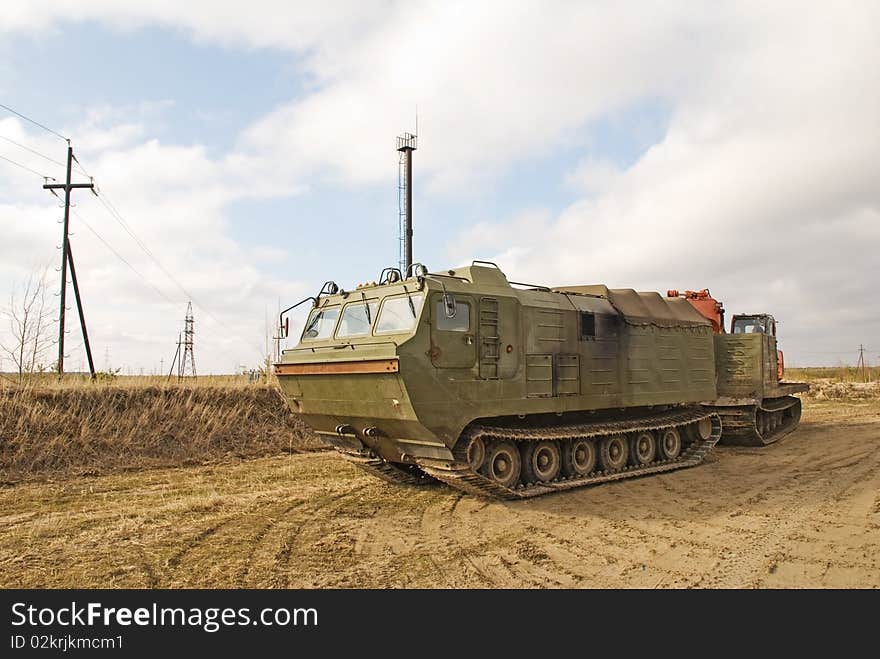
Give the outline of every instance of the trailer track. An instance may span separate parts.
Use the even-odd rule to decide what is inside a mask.
[[[801,415],[801,400],[794,396],[785,396],[781,397],[765,399],[756,405],[734,406],[706,406],[721,417],[723,425],[721,443],[727,445],[766,446],[775,442],[792,432],[798,427]]]

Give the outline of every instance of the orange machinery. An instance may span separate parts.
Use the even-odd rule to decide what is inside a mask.
[[[683,297],[699,312],[711,322],[714,333],[720,334],[725,332],[724,327],[724,311],[723,304],[712,297],[708,289],[702,289],[698,291],[685,290],[683,294],[676,290],[667,290],[667,297]],[[777,350],[777,378],[782,381],[784,373],[784,356],[782,350]],[[762,315],[770,319],[765,330],[775,337],[776,333],[776,322],[770,316]],[[737,317],[735,315],[734,323]]]
[[[708,289],[704,289],[697,291],[686,290],[683,294],[676,290],[667,290],[667,297],[684,297],[698,311],[711,322],[714,333],[724,333],[724,311],[723,304],[713,298],[710,294]]]

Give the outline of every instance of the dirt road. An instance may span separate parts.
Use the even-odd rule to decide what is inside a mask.
[[[394,487],[367,476],[328,453],[284,456],[221,466],[144,471],[113,476],[11,486],[0,490],[0,587],[868,587],[880,587],[880,400],[845,403],[807,402],[802,428],[771,448],[718,448],[701,467],[520,502],[494,502],[463,496],[441,485],[420,489]]]

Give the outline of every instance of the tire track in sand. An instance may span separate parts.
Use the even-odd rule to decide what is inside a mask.
[[[345,529],[346,525],[334,511],[343,505],[355,495],[376,485],[371,480],[341,492],[337,492],[323,496],[311,501],[307,509],[303,509],[296,519],[278,529],[283,531],[270,546],[267,542],[266,561],[258,567],[263,573],[256,581],[262,585],[280,588],[291,588],[291,575],[293,571],[294,556],[300,559],[300,574],[307,575],[317,573],[311,566],[316,562],[325,562],[328,556],[319,550],[339,543],[338,534],[342,533],[345,539],[350,538]],[[339,561],[347,551],[331,552],[333,560]],[[345,545],[344,550],[351,549],[353,554],[353,539],[349,547],[347,542],[340,543]],[[314,539],[307,536],[314,531]]]
[[[804,472],[798,471],[777,482],[772,493],[768,493],[767,497],[772,497],[772,509],[786,511],[785,516],[763,514],[758,520],[756,536],[736,556],[721,563],[718,571],[709,576],[707,584],[712,587],[729,587],[760,586],[777,568],[778,562],[786,556],[785,542],[799,529],[815,519],[821,522],[827,503],[814,503],[819,500],[838,502],[849,489],[863,486],[867,476],[874,474],[880,466],[880,453],[875,453],[872,459],[859,461],[850,467],[839,467],[828,472],[820,472],[812,478],[804,479]],[[822,494],[811,499],[809,494]],[[830,475],[832,483],[825,483]],[[826,460],[833,463],[840,460]],[[845,468],[845,474],[838,473]]]

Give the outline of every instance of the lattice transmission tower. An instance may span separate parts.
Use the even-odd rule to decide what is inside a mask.
[[[174,356],[169,374],[169,379],[177,366],[178,380],[188,376],[195,377],[197,373],[194,356],[194,319],[191,300],[188,304],[185,318],[184,333],[178,337],[177,348]]]
[[[179,377],[184,377],[188,375],[187,370],[189,369],[189,375],[196,377],[196,368],[193,349],[194,343],[194,320],[192,307],[192,303],[189,301],[185,318],[183,353],[180,364]]]

